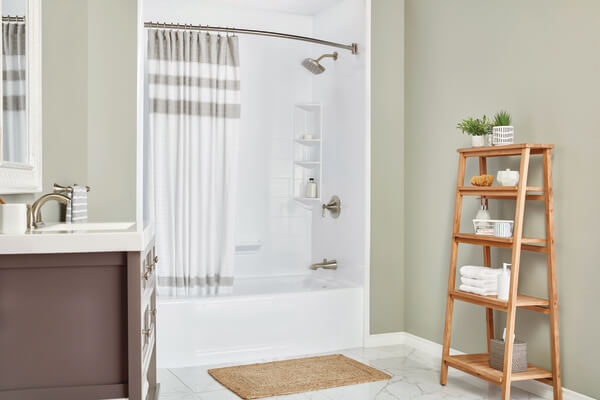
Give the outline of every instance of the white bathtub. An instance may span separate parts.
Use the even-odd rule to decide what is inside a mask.
[[[363,340],[363,288],[310,276],[295,277],[257,278],[240,278],[235,280],[232,294],[224,296],[184,298],[158,297],[157,360],[159,368],[172,368],[197,365],[255,361],[331,351],[362,346]]]

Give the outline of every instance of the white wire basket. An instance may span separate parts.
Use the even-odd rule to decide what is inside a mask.
[[[514,126],[496,126],[492,128],[492,145],[505,145],[514,144]]]
[[[474,230],[476,235],[482,235],[502,237],[512,237],[514,225],[514,221],[510,220],[493,220],[473,219]]]

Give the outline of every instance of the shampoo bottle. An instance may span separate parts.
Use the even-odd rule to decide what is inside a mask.
[[[317,198],[318,196],[317,189],[317,185],[314,178],[309,178],[305,188],[305,198]]]
[[[503,263],[503,269],[498,276],[497,285],[497,295],[498,299],[507,301],[509,297],[510,283],[510,270],[508,267],[512,265],[508,263]]]

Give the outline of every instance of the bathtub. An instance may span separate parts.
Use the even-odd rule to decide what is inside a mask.
[[[236,278],[232,294],[209,297],[158,297],[157,302],[157,362],[159,368],[171,368],[200,365],[268,360],[363,346],[363,289],[354,285],[337,282],[312,275],[262,278]]]

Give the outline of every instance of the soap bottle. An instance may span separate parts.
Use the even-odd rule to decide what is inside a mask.
[[[508,267],[512,265],[508,263],[503,263],[503,268],[497,278],[497,295],[498,299],[502,300],[507,301],[509,297],[510,285],[510,270]]]
[[[478,211],[476,215],[475,219],[482,220],[490,220],[491,218],[488,208],[485,202],[486,201],[482,201],[481,207]]]
[[[307,185],[306,183],[305,192],[305,198],[317,198],[318,196],[317,189],[317,185],[314,178],[309,178]]]

